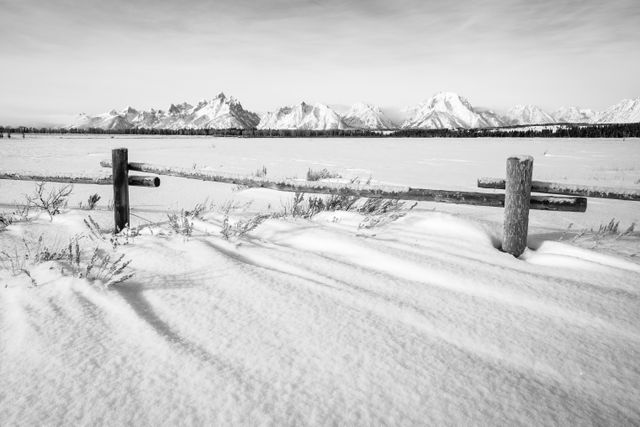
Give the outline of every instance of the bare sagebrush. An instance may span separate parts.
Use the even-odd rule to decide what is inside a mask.
[[[72,185],[66,185],[62,187],[54,188],[47,192],[46,187],[44,182],[40,182],[35,184],[35,189],[33,193],[25,196],[28,206],[40,209],[47,212],[52,220],[55,215],[59,214],[61,209],[67,205],[68,196],[72,193],[73,187]]]
[[[586,228],[580,231],[573,237],[572,241],[575,242],[579,240],[592,240],[594,243],[594,248],[598,246],[602,241],[609,239],[616,240],[633,234],[635,229],[635,222],[631,223],[624,231],[620,231],[620,221],[613,218],[608,223],[600,225],[597,229],[593,228],[587,230]]]
[[[22,248],[15,247],[11,253],[6,251],[0,251],[0,264],[2,268],[8,270],[15,276],[24,274],[30,279],[33,286],[37,286],[36,281],[31,274],[30,270],[35,266],[48,261],[58,261],[68,259],[69,253],[66,248],[58,249],[53,249],[44,243],[43,237],[41,234],[35,244],[30,244],[24,237],[22,240]]]
[[[369,216],[378,216],[393,213],[405,212],[412,209],[417,204],[407,208],[404,202],[392,199],[365,199],[364,203],[358,204],[359,198],[356,196],[345,195],[341,194],[333,195],[327,198],[322,196],[312,196],[305,199],[305,194],[297,192],[290,202],[283,206],[283,213],[279,216],[288,216],[310,218],[323,211],[354,211]]]
[[[318,181],[322,179],[342,178],[342,176],[337,173],[333,173],[324,168],[321,170],[314,170],[309,168],[306,175],[306,181]]]
[[[89,215],[87,220],[86,217],[83,221],[89,231],[89,237],[93,240],[97,240],[104,241],[105,237],[102,232],[98,223]]]
[[[258,227],[261,223],[273,216],[270,214],[259,214],[245,220],[239,220],[233,223],[230,220],[228,216],[224,217],[223,223],[220,234],[227,240],[233,237],[241,237]]]
[[[202,214],[207,210],[207,201],[204,202],[196,204],[193,209],[189,210],[182,209],[178,212],[171,212],[167,213],[168,221],[169,225],[174,232],[186,236],[191,236],[193,232],[193,220],[197,218],[201,218]]]
[[[89,210],[93,210],[96,206],[98,202],[101,198],[97,193],[90,195],[87,200],[87,209]]]
[[[128,280],[134,276],[134,272],[125,272],[132,260],[125,260],[125,255],[113,256],[97,247],[96,247],[84,271],[84,276],[87,280],[94,281],[99,281],[103,283],[105,287],[113,286]]]
[[[228,215],[232,212],[243,212],[247,210],[251,205],[253,201],[249,201],[245,203],[239,203],[232,200],[227,200],[220,204],[212,204],[211,209],[215,211],[224,215]]]
[[[283,212],[280,214],[274,214],[273,217],[284,217],[289,216],[307,218],[311,218],[317,214],[324,211],[353,211],[365,215],[364,220],[359,224],[359,228],[370,228],[388,223],[396,220],[406,215],[408,211],[414,208],[418,204],[415,202],[411,207],[406,207],[406,203],[395,199],[367,199],[362,203],[357,203],[360,199],[355,196],[344,195],[340,194],[331,196],[327,198],[320,196],[313,196],[306,199],[304,193],[295,193],[294,198],[287,204],[283,206]]]
[[[0,265],[16,276],[22,274],[26,275],[31,280],[32,286],[38,286],[31,272],[32,268],[47,261],[55,261],[61,263],[61,273],[80,278],[85,278],[90,281],[100,280],[107,287],[121,283],[133,277],[133,273],[127,272],[130,261],[126,261],[123,255],[111,255],[97,246],[94,250],[92,256],[86,264],[83,258],[83,253],[80,243],[82,236],[76,236],[70,240],[66,247],[54,249],[45,243],[42,234],[35,244],[30,244],[24,238],[22,248],[15,247],[13,252],[0,251]]]
[[[405,216],[405,215],[417,205],[417,202],[407,208],[405,202],[393,199],[368,199],[362,206],[358,207],[357,211],[366,215],[362,222],[359,224],[358,228],[371,228],[387,224]]]
[[[307,198],[305,203],[304,194],[302,193],[297,193],[287,209],[285,207],[285,217],[287,214],[296,217],[310,218],[323,211],[333,211],[342,210],[347,211],[352,209],[358,198],[354,196],[333,195],[328,198],[320,196],[312,196]]]
[[[619,219],[617,222],[614,217],[612,218],[609,223],[600,225],[597,231],[594,231],[596,235],[603,236],[609,235],[613,234],[614,235],[618,234],[619,223]]]
[[[390,212],[394,212],[402,210],[406,203],[396,199],[390,199],[370,198],[365,201],[361,206],[356,209],[359,213],[370,215],[377,215],[384,214]]]
[[[114,250],[120,246],[127,245],[134,242],[135,237],[139,236],[139,230],[130,228],[127,224],[119,233],[112,232],[106,232],[102,231],[100,226],[89,214],[88,219],[83,220],[85,225],[89,231],[88,237],[94,241],[98,241],[109,242]]]
[[[94,249],[91,257],[85,266],[83,261],[82,252],[79,242],[79,238],[77,236],[69,242],[67,253],[67,261],[73,276],[94,282],[99,281],[106,287],[118,284],[123,282],[134,276],[134,273],[125,271],[131,262],[130,260],[125,260],[125,254],[117,255],[111,254],[97,246]]]
[[[305,206],[303,205],[305,194],[301,192],[295,192],[293,198],[287,204],[283,205],[283,211],[281,216],[291,216],[296,217],[305,215]]]
[[[178,212],[173,212],[167,213],[168,221],[170,227],[175,233],[187,236],[191,236],[193,231],[193,217],[190,216],[188,211],[183,209]]]
[[[15,210],[11,212],[0,212],[0,231],[4,230],[5,228],[14,223],[19,222],[24,222],[29,221],[30,205],[16,205]]]

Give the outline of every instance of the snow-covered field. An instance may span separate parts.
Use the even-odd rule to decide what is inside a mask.
[[[640,235],[628,227],[640,223],[640,202],[589,199],[587,213],[531,211],[528,249],[519,260],[499,251],[503,209],[427,203],[376,218],[352,211],[325,211],[311,218],[273,217],[243,235],[226,239],[219,233],[225,224],[251,218],[256,214],[281,212],[291,202],[292,194],[165,177],[160,188],[130,188],[134,235],[109,242],[111,187],[75,185],[67,208],[53,217],[32,211],[30,221],[17,221],[0,232],[0,250],[6,252],[0,273],[0,425],[426,425],[441,424],[504,425],[628,425],[640,422]],[[479,176],[503,177],[506,157],[517,153],[534,155],[534,179],[640,189],[640,140],[494,139],[269,139],[85,137],[43,137],[0,139],[0,171],[108,176],[98,165],[116,147],[128,147],[130,160],[249,174],[266,167],[268,178],[304,178],[308,169],[327,169],[349,180],[474,191]],[[102,258],[124,256],[134,277],[110,288],[83,276],[96,246]],[[51,249],[67,250],[69,239],[78,239],[81,260],[25,261],[25,245],[34,250],[39,237]],[[0,181],[0,212],[10,212],[33,190],[34,182]],[[207,199],[207,210],[194,219],[191,236],[174,232],[167,222],[167,211],[188,210]],[[78,203],[97,191],[102,198],[96,210],[77,209]],[[103,241],[84,224],[89,215],[105,230]],[[613,218],[619,221],[619,231],[597,232]],[[24,272],[12,267],[6,257],[23,261]]]

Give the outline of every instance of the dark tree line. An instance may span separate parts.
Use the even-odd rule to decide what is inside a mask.
[[[306,130],[302,129],[292,130],[246,129],[154,129],[139,128],[115,130],[107,130],[96,128],[82,129],[19,127],[0,127],[0,135],[7,134],[64,134],[146,135],[174,135],[261,138],[300,138],[371,137],[378,138],[382,137],[459,138],[497,137],[550,138],[621,138],[640,137],[640,123],[629,123],[625,124],[565,125],[556,129],[536,129],[529,126],[482,129],[404,129],[387,131],[354,129],[344,130]]]
[[[465,138],[488,137],[508,137],[512,138],[516,137],[529,138],[535,137],[540,138],[621,138],[640,137],[640,123],[627,123],[623,124],[574,125],[568,125],[554,129],[533,129],[527,126],[521,127],[498,128],[484,129],[458,129],[454,130],[444,129],[403,129],[395,131],[391,136],[396,137],[461,137]]]

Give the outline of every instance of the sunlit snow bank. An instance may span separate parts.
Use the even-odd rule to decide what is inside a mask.
[[[263,425],[586,424],[629,425],[640,421],[640,266],[632,260],[577,248],[569,243],[545,241],[518,260],[497,250],[499,231],[483,222],[420,208],[395,221],[370,228],[360,227],[365,218],[353,212],[323,212],[311,220],[287,218],[269,219],[247,235],[228,241],[220,237],[221,217],[213,212],[204,216],[190,237],[171,233],[166,223],[153,226],[116,250],[130,259],[135,277],[106,291],[102,285],[61,272],[61,263],[46,262],[32,269],[35,287],[28,278],[2,273],[0,293],[0,418],[3,424],[144,425]],[[86,211],[78,211],[10,226],[0,236],[1,248],[9,250],[39,235],[64,244],[70,236],[85,232]],[[108,211],[90,213],[106,228],[113,221]],[[86,238],[80,241],[88,251],[94,243]]]
[[[249,208],[231,211],[231,221],[284,209],[293,195],[264,190],[239,190],[233,186],[163,177],[160,189],[131,188],[132,222],[141,235],[120,239],[114,253],[110,242],[93,239],[83,221],[90,214],[106,230],[113,225],[113,213],[106,207],[113,194],[109,186],[75,185],[69,204],[73,208],[96,192],[102,197],[95,211],[72,209],[50,220],[46,214],[27,222],[16,222],[0,233],[0,251],[21,252],[39,239],[56,248],[64,248],[73,236],[81,235],[82,265],[64,259],[26,266],[30,275],[5,267],[0,274],[0,424],[5,425],[426,425],[458,424],[629,425],[640,421],[640,284],[638,232],[621,235],[632,223],[640,224],[638,203],[590,199],[586,213],[531,211],[528,249],[519,260],[499,251],[503,209],[422,202],[397,221],[367,219],[355,212],[324,212],[311,219],[271,218],[240,238],[222,239],[222,207],[230,200]],[[244,174],[265,168],[269,178],[303,178],[309,169],[327,169],[347,180],[358,179],[418,187],[475,191],[478,176],[504,177],[505,157],[518,152],[534,155],[534,179],[589,185],[634,187],[640,186],[640,140],[601,140],[281,139],[82,137],[63,139],[48,137],[4,140],[0,148],[0,169],[7,171],[91,175],[109,174],[98,163],[115,147],[128,146],[131,160]],[[111,287],[83,274],[95,244],[109,254],[124,254],[135,277]],[[167,211],[187,210],[207,198],[217,208],[195,220],[191,237],[173,233],[167,222]],[[0,181],[0,211],[10,211],[33,190],[33,182]],[[597,232],[614,217],[620,221],[620,233]]]

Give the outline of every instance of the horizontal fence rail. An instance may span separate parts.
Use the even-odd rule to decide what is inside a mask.
[[[39,175],[15,173],[0,172],[0,179],[9,180],[35,181],[42,182],[49,182],[75,184],[110,185],[113,185],[113,177],[73,177],[49,175]],[[128,186],[155,187],[160,187],[160,177],[144,176],[128,176]]]
[[[533,192],[552,194],[580,196],[596,198],[601,198],[616,199],[632,201],[640,201],[640,190],[630,189],[626,190],[604,187],[568,184],[562,183],[538,181],[532,181],[531,190]],[[505,189],[505,179],[484,177],[478,179],[477,186],[480,188]]]
[[[145,163],[131,162],[127,165],[129,170],[185,178],[239,185],[254,188],[262,188],[288,192],[319,193],[361,197],[366,198],[381,198],[436,202],[496,207],[504,207],[505,201],[505,194],[426,189],[397,186],[386,187],[365,185],[355,188],[335,183],[304,182],[291,180],[276,181],[260,178],[224,175],[183,168],[161,166]],[[587,199],[580,197],[531,196],[530,209],[554,211],[562,211],[585,212],[587,205]],[[112,162],[105,160],[100,162],[102,167],[112,168]]]

